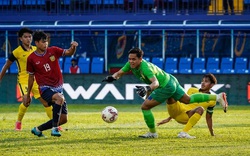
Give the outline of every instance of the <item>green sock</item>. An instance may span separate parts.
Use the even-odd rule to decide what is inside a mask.
[[[152,110],[142,110],[143,116],[144,116],[144,120],[149,129],[149,130],[151,133],[155,133],[156,131],[155,126],[155,122],[154,117],[151,111]]]
[[[190,103],[200,102],[215,101],[216,101],[216,95],[206,94],[200,93],[196,93],[198,94],[192,94],[190,97]]]

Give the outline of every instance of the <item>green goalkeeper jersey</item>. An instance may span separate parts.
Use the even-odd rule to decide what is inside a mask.
[[[147,62],[147,61],[143,59],[140,65],[139,69],[131,68],[129,62],[128,62],[122,67],[122,71],[127,72],[132,71],[133,74],[139,79],[143,82],[147,84],[151,84],[151,82],[152,81],[148,80],[154,76],[156,77],[159,83],[159,87],[165,87],[167,83],[168,83],[170,79],[170,75],[161,69],[157,66],[151,63],[152,62]]]

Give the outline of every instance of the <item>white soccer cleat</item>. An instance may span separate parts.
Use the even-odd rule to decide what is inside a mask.
[[[176,136],[179,138],[184,138],[191,139],[195,139],[197,137],[193,136],[191,136],[187,133],[185,132],[181,132]]]
[[[223,92],[219,94],[218,95],[217,97],[219,98],[217,100],[223,108],[223,109],[226,114],[228,106],[228,105],[226,93]]]
[[[158,134],[157,133],[153,133],[149,132],[145,134],[138,136],[141,138],[158,138]]]

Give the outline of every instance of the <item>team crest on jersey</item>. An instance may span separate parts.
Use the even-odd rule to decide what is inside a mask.
[[[53,56],[50,56],[50,60],[53,61],[55,61],[55,56],[51,55]]]

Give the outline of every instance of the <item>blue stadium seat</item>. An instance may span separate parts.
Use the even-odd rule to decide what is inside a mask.
[[[116,4],[121,5],[125,4],[124,3],[124,0],[116,0]]]
[[[167,57],[165,61],[165,65],[164,70],[165,71],[168,73],[173,74],[177,74],[178,72],[178,67],[177,69],[178,63],[178,58],[174,57]]]
[[[63,58],[59,58],[59,63],[62,74],[63,72]]]
[[[145,5],[146,4],[152,4],[153,5],[154,4],[154,0],[143,0],[143,4]]]
[[[103,0],[103,4],[105,4],[114,5],[115,1],[116,0]]]
[[[218,74],[220,73],[220,69],[219,66],[220,62],[219,58],[215,57],[208,57],[207,60],[206,67],[206,71],[207,73]]]
[[[250,4],[250,0],[244,0],[244,4]]]
[[[159,67],[159,68],[163,69],[163,59],[159,57],[153,57],[152,59],[152,63]]]
[[[36,5],[36,0],[24,0],[24,5]]]
[[[150,57],[143,57],[143,59],[149,62],[150,62]]]
[[[91,73],[103,73],[104,69],[104,58],[102,57],[93,57],[91,64]]]
[[[45,5],[45,0],[37,0],[37,5]],[[65,5],[65,2],[64,3]]]
[[[18,73],[18,68],[16,62],[13,62],[10,67],[10,73]]]
[[[12,5],[18,5],[22,4],[21,0],[12,0]]]
[[[0,57],[0,71],[4,65],[6,61],[6,58],[4,57]]]
[[[72,0],[64,0],[63,3],[65,5],[70,5],[70,1]]]
[[[71,61],[72,57],[65,57],[64,63],[63,66],[63,73],[69,73],[71,64]]]
[[[102,4],[102,0],[89,0],[89,4],[92,5],[94,5],[99,4],[97,5]]]
[[[212,68],[214,69],[210,69],[205,72],[215,74],[220,74],[221,73],[220,69],[216,69]]]
[[[247,66],[248,59],[244,57],[237,57],[236,56],[235,61],[234,67],[235,73],[245,74],[249,73],[249,69],[248,71]]]
[[[181,57],[179,63],[179,73],[182,74],[192,74],[192,68],[191,67],[192,63],[192,59],[191,58]]]
[[[78,65],[80,69],[80,73],[90,73],[90,58],[86,58],[82,57],[80,59],[79,57],[78,64]]]
[[[205,58],[194,58],[193,63],[193,68],[192,69],[194,74],[202,74],[206,73],[205,64]]]
[[[0,0],[0,5],[4,5],[2,6],[6,5],[10,5],[10,0]]]
[[[206,69],[202,69],[198,68],[200,69],[193,69],[193,73],[196,74],[206,74]]]
[[[221,67],[220,65],[221,73],[227,74],[231,74],[234,73],[233,64],[233,58],[227,57],[222,57],[221,62]]]

